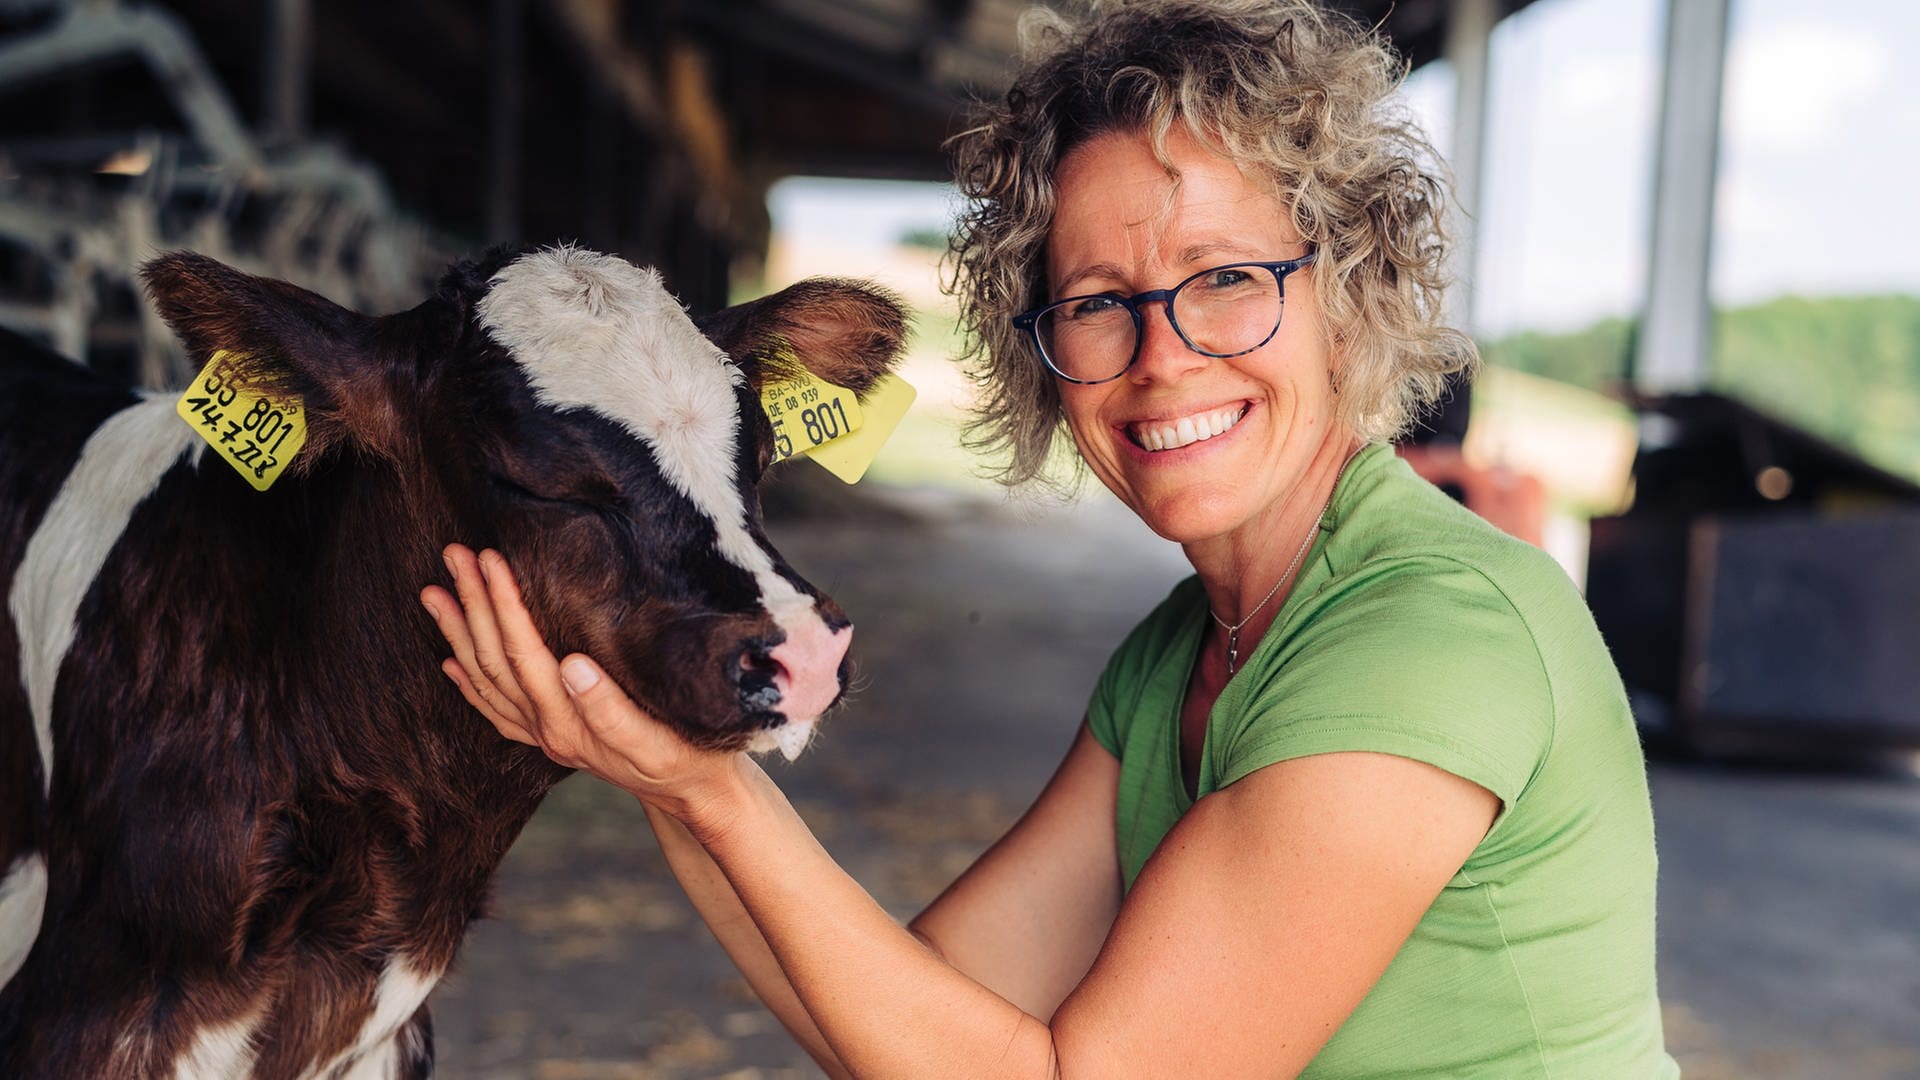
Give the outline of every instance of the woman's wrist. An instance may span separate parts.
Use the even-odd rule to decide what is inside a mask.
[[[697,784],[693,785],[671,800],[650,799],[645,793],[635,793],[679,822],[695,840],[706,848],[730,835],[744,817],[759,784],[769,782],[756,763],[744,753],[731,753]]]

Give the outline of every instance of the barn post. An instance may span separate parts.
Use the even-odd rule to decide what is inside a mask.
[[[1698,390],[1707,379],[1711,331],[1708,291],[1724,74],[1730,0],[1669,0],[1655,172],[1646,297],[1632,373],[1635,388],[1648,395]]]
[[[260,125],[263,137],[272,142],[288,144],[304,139],[307,130],[310,87],[312,0],[273,0],[269,12],[269,24],[264,53],[266,59],[262,75]]]
[[[1450,136],[1444,149],[1452,175],[1454,199],[1446,217],[1451,243],[1447,268],[1450,280],[1445,299],[1445,322],[1471,334],[1473,327],[1473,305],[1478,223],[1481,215],[1490,41],[1493,29],[1499,18],[1496,0],[1456,0],[1447,11],[1443,55],[1455,73],[1455,96]],[[1414,443],[1457,447],[1464,441],[1470,420],[1471,392],[1463,377],[1450,378],[1448,391],[1433,414],[1423,419],[1408,439]]]
[[[1481,197],[1488,95],[1490,40],[1498,16],[1495,0],[1456,0],[1449,13],[1443,55],[1454,70],[1456,83],[1452,124],[1447,152],[1453,175],[1455,205],[1451,223],[1453,237],[1448,298],[1448,323],[1471,331],[1477,248],[1477,228],[1483,209]]]

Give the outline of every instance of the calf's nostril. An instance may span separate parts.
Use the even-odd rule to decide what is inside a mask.
[[[781,670],[780,665],[765,651],[753,648],[742,649],[736,661],[736,678],[743,707],[752,710],[772,710],[781,702],[782,694],[775,677]]]

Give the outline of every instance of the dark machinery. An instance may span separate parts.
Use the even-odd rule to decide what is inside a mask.
[[[1920,488],[1816,437],[1723,395],[1699,393],[1639,399],[1641,444],[1634,468],[1635,498],[1626,514],[1593,521],[1587,595],[1650,738],[1690,750],[1839,753],[1920,743]]]

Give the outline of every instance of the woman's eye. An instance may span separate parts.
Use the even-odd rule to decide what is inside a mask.
[[[1252,280],[1251,275],[1243,268],[1225,268],[1210,272],[1201,279],[1200,284],[1205,288],[1217,290],[1228,289],[1244,285]]]
[[[1116,297],[1096,296],[1072,302],[1064,306],[1063,313],[1068,319],[1079,320],[1111,316],[1124,311],[1124,306]]]

